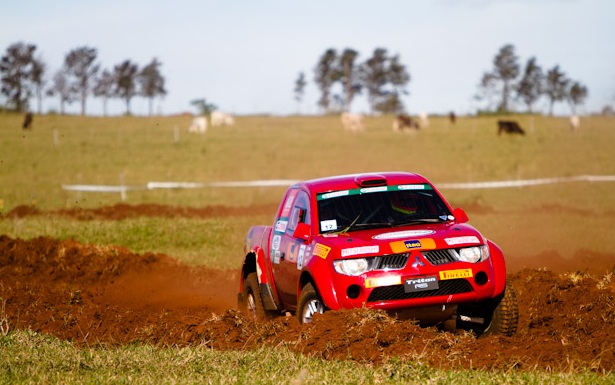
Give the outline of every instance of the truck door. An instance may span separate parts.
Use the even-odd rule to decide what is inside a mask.
[[[306,244],[304,240],[292,237],[298,223],[310,223],[309,202],[309,198],[306,192],[298,190],[287,210],[283,210],[283,214],[287,211],[287,216],[282,216],[276,221],[274,237],[279,236],[277,243],[278,249],[278,258],[272,259],[272,264],[278,293],[286,308],[290,310],[294,310],[297,303],[297,291],[299,278],[302,266],[298,265],[298,261],[303,259],[303,253],[305,252]]]

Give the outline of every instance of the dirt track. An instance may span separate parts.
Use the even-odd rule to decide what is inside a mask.
[[[516,290],[520,313],[519,331],[515,337],[491,337],[479,339],[464,333],[441,332],[433,328],[420,328],[411,323],[394,320],[378,312],[364,310],[329,312],[319,317],[310,325],[300,326],[294,317],[282,317],[263,324],[251,324],[235,308],[239,271],[224,271],[183,265],[167,255],[150,253],[139,255],[117,246],[99,247],[41,237],[28,241],[0,236],[0,297],[4,302],[4,313],[0,313],[0,322],[4,318],[11,329],[31,329],[90,346],[98,344],[114,345],[137,341],[175,345],[204,344],[214,349],[252,349],[262,345],[285,346],[293,351],[329,359],[351,359],[362,362],[383,363],[395,356],[443,367],[566,370],[615,370],[615,284],[603,273],[615,271],[615,255],[583,254],[573,260],[563,260],[555,252],[537,257],[546,269],[521,268],[531,266],[530,260],[519,260],[509,255],[509,279]],[[43,214],[32,208],[20,207],[8,213],[7,217],[30,215],[67,215],[86,220],[93,218],[119,219],[127,216],[150,215],[237,215],[232,209],[219,207],[201,211],[155,206],[133,206],[120,205],[96,210],[62,211]],[[589,259],[592,269],[585,268]]]

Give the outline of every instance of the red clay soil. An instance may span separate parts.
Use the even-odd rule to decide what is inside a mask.
[[[512,269],[508,279],[516,291],[520,315],[518,332],[514,337],[495,336],[476,339],[472,334],[419,327],[410,321],[396,320],[380,312],[363,309],[324,313],[308,325],[299,325],[295,317],[280,317],[260,324],[251,322],[235,309],[239,270],[229,271],[187,266],[166,255],[153,253],[135,254],[124,248],[112,245],[101,247],[41,237],[27,241],[0,235],[0,327],[12,329],[30,329],[72,341],[81,346],[114,345],[138,342],[180,346],[204,345],[219,350],[255,349],[263,345],[285,347],[295,352],[326,359],[344,359],[381,364],[394,357],[444,368],[460,368],[575,371],[588,369],[602,372],[615,370],[615,284],[604,273],[615,269],[615,255],[603,255],[580,252],[576,262],[562,259],[555,253],[540,256],[542,266],[549,262],[554,269],[536,268]],[[62,211],[42,213],[32,207],[20,207],[8,213],[6,217],[30,215],[69,215],[85,220],[93,218],[116,219],[140,215],[241,215],[237,209],[218,207],[202,211],[161,206],[138,206],[118,205],[97,210]],[[595,274],[583,268],[588,259],[593,263]],[[276,208],[262,207],[263,212],[270,212]],[[527,266],[526,261],[517,262],[518,266]]]

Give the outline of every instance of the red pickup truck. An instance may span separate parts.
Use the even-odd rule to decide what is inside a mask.
[[[506,281],[505,259],[500,248],[467,223],[469,218],[461,208],[453,209],[429,181],[418,174],[402,172],[388,172],[347,175],[304,181],[290,186],[279,207],[272,226],[255,226],[250,229],[245,240],[243,263],[238,298],[239,306],[257,320],[294,311],[301,323],[310,322],[315,314],[330,310],[360,308],[383,309],[400,317],[414,319],[425,325],[452,323],[458,328],[474,331],[478,336],[498,333],[513,335],[517,330],[518,312],[514,291]]]

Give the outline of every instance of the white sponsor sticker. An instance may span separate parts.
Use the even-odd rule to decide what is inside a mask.
[[[320,222],[321,231],[325,231],[336,230],[337,228],[337,223],[336,219],[331,219],[333,220],[325,220]]]
[[[367,193],[380,192],[387,191],[387,186],[379,186],[377,187],[372,187],[364,188],[360,189],[361,193]]]
[[[425,189],[425,185],[421,184],[416,184],[412,185],[399,185],[398,188],[400,190],[423,190]]]
[[[278,220],[275,226],[275,232],[285,232],[288,224],[288,221],[284,220]]]
[[[272,250],[278,250],[280,245],[281,237],[280,235],[274,235],[273,237],[272,246]]]
[[[449,245],[453,245],[466,244],[470,243],[473,244],[477,244],[481,243],[479,239],[475,236],[461,236],[463,237],[459,237],[445,238],[445,242]]]
[[[323,194],[321,197],[321,199],[327,199],[336,197],[349,195],[349,191],[347,190],[343,190],[345,191],[339,191]]]
[[[391,232],[377,235],[372,237],[374,239],[380,239],[380,240],[405,238],[418,237],[426,235],[432,234],[436,231],[430,230],[408,230],[406,231]]]
[[[341,256],[343,257],[355,255],[366,254],[378,253],[379,251],[379,247],[380,246],[377,245],[373,246],[366,246],[344,249],[341,252]]]

